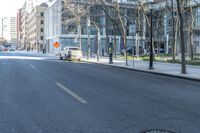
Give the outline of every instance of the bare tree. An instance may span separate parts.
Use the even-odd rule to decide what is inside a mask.
[[[124,14],[122,14],[121,10],[124,6],[124,2],[120,3],[120,1],[116,2],[111,2],[100,0],[99,1],[100,6],[101,4],[101,9],[104,11],[106,19],[106,26],[107,32],[106,30],[107,42],[107,47],[109,42],[108,39],[109,41],[108,34],[108,27],[110,27],[114,28],[114,53],[116,58],[116,37],[117,33],[120,35],[123,41],[124,47],[125,50],[126,48],[125,49],[126,45],[126,36],[125,38],[126,34],[125,33],[127,28],[126,25],[126,19]],[[110,22],[109,24],[107,23]],[[113,14],[114,12],[114,16]]]
[[[147,26],[150,28],[151,27],[150,20],[147,14],[148,14],[149,9],[148,4],[144,1],[146,0],[137,0],[138,4],[141,9],[141,10],[143,13],[146,19]]]
[[[123,33],[123,37],[124,51],[125,49],[124,53],[126,60],[126,66],[128,66],[128,61],[126,49],[127,49],[127,26],[126,28],[127,22],[127,18],[124,17],[126,16],[122,16],[120,9],[121,9],[120,4],[121,3],[116,2],[115,4],[115,8],[117,12],[117,14],[121,24]]]
[[[101,35],[100,34],[100,25],[96,22],[95,18],[97,18],[99,14],[93,14],[95,13],[91,12],[91,9],[96,9],[92,7],[94,7],[99,5],[103,2],[104,4],[104,1],[98,0],[62,0],[64,1],[65,9],[68,14],[70,13],[70,18],[68,15],[65,23],[67,24],[74,23],[75,21],[79,28],[79,36],[81,39],[81,22],[83,26],[84,25],[87,25],[88,43],[88,48],[87,57],[89,60],[91,52],[90,39],[90,27],[94,26],[97,31],[97,60],[99,60],[99,48]],[[83,20],[82,22],[80,21]],[[80,43],[81,45],[81,40]],[[88,21],[85,21],[86,20]]]
[[[98,25],[95,21],[91,20],[92,23],[95,27],[97,31],[97,61],[99,61],[99,48],[101,37],[100,33],[100,29]]]
[[[187,7],[188,5],[187,9],[190,15],[191,19],[190,20],[188,29],[189,33],[189,40],[190,52],[189,50],[191,60],[193,60],[194,55],[194,51],[193,36],[193,31],[194,25],[195,17],[193,13],[194,4],[195,6],[200,5],[199,1],[198,3],[197,0],[188,0],[187,3],[188,1],[187,5],[188,3]]]
[[[166,4],[166,8],[167,8],[171,15],[172,21],[172,28],[171,26],[172,30],[172,52],[173,62],[175,62],[176,48],[176,38],[177,30],[174,30],[177,28],[175,27],[177,22],[176,20],[176,16],[175,18],[174,12],[176,12],[175,7],[174,9],[174,5],[175,5],[173,0],[169,1],[168,0],[165,0]],[[170,1],[170,4],[169,5],[169,3]],[[170,5],[171,5],[172,6],[168,6]]]
[[[66,30],[69,30],[69,27],[73,25],[76,25],[76,27],[73,28],[76,28],[77,27],[78,31],[78,35],[80,48],[82,48],[81,29],[81,18],[86,15],[87,12],[84,6],[81,4],[79,4],[83,2],[80,0],[62,0],[62,5],[63,5],[62,10],[63,24],[66,26]]]
[[[177,2],[177,7],[180,23],[180,38],[181,54],[181,63],[182,61],[181,66],[182,66],[181,68],[181,72],[182,74],[186,74],[187,73],[186,68],[186,62],[185,57],[186,49],[184,37],[184,26],[183,13],[184,9],[183,11],[184,0],[176,0]]]
[[[190,20],[188,29],[189,33],[189,39],[190,49],[189,53],[190,53],[191,60],[193,60],[194,51],[193,50],[193,28],[194,20],[193,9],[191,8],[193,8],[191,4],[193,4],[191,2],[193,1],[189,0],[188,2],[189,6],[189,11],[191,18],[191,20]]]

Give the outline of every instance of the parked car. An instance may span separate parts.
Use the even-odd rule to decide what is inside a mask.
[[[3,46],[0,46],[0,51],[3,51]]]
[[[8,48],[7,47],[3,47],[3,51],[8,51]]]
[[[82,52],[80,48],[78,47],[69,46],[65,47],[62,51],[59,52],[60,59],[63,60],[77,60],[81,61],[82,57]]]
[[[164,49],[160,48],[161,49],[154,49],[155,54],[164,54],[165,53]]]
[[[127,48],[126,51],[127,55],[132,55],[133,50],[133,46],[131,46]],[[141,47],[139,47],[139,54],[140,54],[144,53],[144,49]],[[134,45],[134,56],[136,53],[136,47]],[[123,51],[122,49],[121,54],[124,55],[125,51],[124,49]]]
[[[14,48],[10,48],[9,51],[15,51],[15,49]]]
[[[24,49],[25,48],[20,48],[20,47],[16,49],[19,51],[23,51]]]

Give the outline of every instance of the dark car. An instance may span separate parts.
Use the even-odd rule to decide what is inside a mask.
[[[11,48],[10,47],[9,51],[15,51],[15,49]]]
[[[165,52],[165,50],[161,48],[159,49],[154,49],[155,54],[164,54]]]
[[[134,47],[128,47],[126,50],[126,51],[128,55],[132,55],[133,53],[133,49],[134,51],[134,56],[136,51],[136,50],[132,48]]]
[[[134,50],[134,54],[135,56],[136,54],[136,47],[134,47],[134,49],[133,48],[133,46],[129,47],[126,49],[127,55],[132,55],[133,54],[133,50]],[[141,47],[139,47],[139,54],[142,54],[143,52],[143,48]],[[125,50],[123,50],[122,49],[121,54],[124,55]]]

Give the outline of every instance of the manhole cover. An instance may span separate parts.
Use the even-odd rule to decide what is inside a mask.
[[[175,132],[164,130],[149,130],[141,132],[142,133],[175,133]]]

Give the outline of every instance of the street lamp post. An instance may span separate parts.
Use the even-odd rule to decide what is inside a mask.
[[[150,33],[150,56],[149,69],[154,69],[153,64],[154,57],[153,46],[153,25],[152,18],[153,14],[152,16],[153,9],[151,7],[150,11],[151,9],[151,20]]]
[[[87,31],[88,41],[87,44],[88,42],[87,55],[87,60],[90,60],[91,52],[90,39],[90,8],[88,5],[87,9],[87,13],[88,11],[87,16]]]

